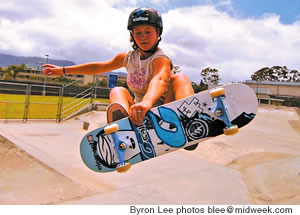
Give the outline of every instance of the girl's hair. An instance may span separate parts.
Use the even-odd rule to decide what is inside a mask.
[[[134,50],[137,50],[138,47],[134,39],[132,34],[130,34],[130,39],[129,40],[131,45]]]

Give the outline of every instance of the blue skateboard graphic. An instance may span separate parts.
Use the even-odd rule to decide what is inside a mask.
[[[255,116],[257,111],[258,105],[256,96],[253,90],[247,86],[242,84],[230,84],[214,90],[201,92],[190,97],[151,109],[146,115],[143,121],[143,125],[138,126],[133,124],[127,117],[103,127],[99,128],[88,133],[82,140],[80,146],[81,157],[86,166],[92,170],[98,172],[109,172],[113,171],[124,172],[128,170],[132,164],[147,160],[179,149],[189,147],[216,136],[223,134],[232,135],[237,133],[238,129],[248,124]]]
[[[159,107],[158,110],[160,114],[161,120],[162,120],[173,125],[176,129],[175,131],[170,130],[162,128],[159,123],[154,113],[150,111],[147,116],[150,116],[152,124],[156,133],[160,140],[164,142],[166,144],[172,147],[178,148],[184,146],[186,142],[185,134],[181,124],[180,119],[177,115],[172,109],[164,107]]]

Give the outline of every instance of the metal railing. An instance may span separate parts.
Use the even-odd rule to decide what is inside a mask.
[[[55,120],[59,122],[70,117],[75,113],[93,104],[95,98],[104,92],[108,94],[105,90],[111,90],[107,88],[99,88],[95,87],[95,78],[92,85],[88,88],[75,86],[83,80],[79,79],[66,85],[58,86],[47,86],[35,84],[16,83],[4,82],[0,81],[0,120],[23,120],[24,122],[30,119],[40,119]],[[98,89],[98,95],[96,94]]]
[[[59,122],[68,117],[72,114],[89,105],[93,103],[94,83],[92,86],[85,90],[76,94],[72,97],[70,97],[64,98],[64,92],[69,88],[70,88],[75,85],[82,80],[82,78],[77,80],[76,80],[66,85],[62,86],[60,94],[60,100],[57,115],[57,119],[55,119]]]

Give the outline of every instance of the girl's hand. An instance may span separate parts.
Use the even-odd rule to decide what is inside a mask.
[[[147,112],[152,108],[152,104],[149,103],[151,102],[143,101],[142,102],[132,105],[129,110],[129,117],[132,122],[137,125],[142,125],[143,121],[144,118]]]
[[[64,75],[63,68],[63,67],[56,66],[56,65],[49,64],[46,64],[42,65],[42,68],[47,68],[43,70],[43,75],[50,76],[60,76]]]

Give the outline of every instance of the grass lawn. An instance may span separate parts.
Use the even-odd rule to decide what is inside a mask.
[[[28,112],[28,119],[56,119],[58,111],[59,96],[39,96],[31,95],[30,98]],[[26,95],[4,94],[0,94],[0,119],[23,119],[24,115],[25,107]],[[84,106],[90,103],[91,99],[76,99],[68,97],[63,97],[63,108],[62,113],[63,111],[62,118],[74,112]],[[94,101],[105,103],[109,103],[109,99],[96,99]],[[73,108],[73,106],[77,106]]]

